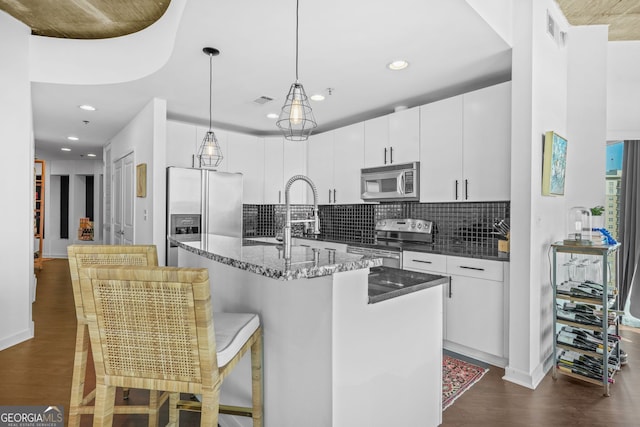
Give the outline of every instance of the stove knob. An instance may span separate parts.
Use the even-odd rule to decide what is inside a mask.
[[[418,230],[422,229],[423,224],[421,223],[423,222],[419,222],[417,225]]]
[[[384,226],[386,225],[386,221],[379,221],[379,225]]]
[[[410,225],[410,226],[412,229],[416,228],[416,224],[415,222],[411,222]]]

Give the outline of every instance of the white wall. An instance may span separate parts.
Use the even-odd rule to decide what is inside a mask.
[[[550,244],[565,237],[565,219],[568,208],[576,204],[592,206],[604,199],[606,112],[606,27],[570,28],[554,0],[529,0],[516,3],[514,17],[512,147],[512,179],[511,210],[512,232],[510,266],[509,364],[505,371],[505,379],[535,389],[549,368],[554,330],[551,311],[553,307],[549,257]],[[565,195],[558,197],[541,196],[543,134],[552,130],[568,138],[567,168]],[[546,31],[548,10],[561,30],[569,33],[566,45],[551,38]]]
[[[546,131],[554,130],[562,135],[567,135],[567,80],[568,62],[566,49],[558,45],[546,32],[547,9],[566,31],[567,25],[554,0],[529,0],[514,3],[514,31],[512,85],[512,133],[511,236],[509,323],[509,364],[505,370],[505,379],[534,389],[544,375],[544,357],[541,353],[541,343],[550,332],[541,327],[542,301],[549,290],[547,252],[549,244],[561,237],[565,210],[563,198],[545,197],[541,194],[542,136]]]
[[[640,139],[640,80],[637,73],[640,68],[640,41],[619,41],[608,43],[607,78],[607,139],[611,141],[630,139]]]
[[[608,26],[580,26],[570,28],[568,41],[569,63],[568,102],[568,158],[566,182],[566,195],[565,206],[567,210],[573,206],[584,206],[588,208],[605,204],[606,147],[607,133],[607,78]]]
[[[0,223],[3,227],[0,250],[0,350],[33,337],[33,325],[31,311],[31,289],[34,281],[33,256],[34,161],[34,149],[31,108],[31,95],[29,77],[29,45],[30,29],[4,12],[0,11],[0,57],[2,61],[0,68],[0,115],[3,119],[0,128],[0,142],[3,151],[0,157],[0,199],[3,205],[0,211]]]
[[[49,160],[45,158],[47,165],[47,179],[45,189],[45,223],[44,256],[48,258],[67,258],[67,245],[74,244],[77,238],[77,229],[79,225],[79,218],[84,216],[85,203],[84,198],[85,185],[81,181],[90,175],[94,176],[94,243],[101,243],[100,236],[100,231],[102,227],[102,213],[99,208],[102,195],[99,188],[99,181],[103,166],[100,160]],[[60,239],[60,213],[59,178],[63,175],[69,175],[69,239]]]
[[[134,160],[136,165],[143,163],[147,163],[147,196],[143,198],[135,197],[134,202],[135,244],[153,244],[157,246],[159,260],[161,264],[165,257],[165,244],[166,240],[165,223],[166,214],[165,210],[166,196],[165,192],[166,172],[166,101],[154,98],[110,141],[112,162],[117,160],[132,152],[134,153]]]

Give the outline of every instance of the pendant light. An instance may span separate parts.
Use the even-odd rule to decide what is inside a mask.
[[[299,0],[296,0],[296,54],[295,58],[296,64],[296,82],[292,84],[278,119],[277,125],[283,132],[285,139],[295,141],[303,141],[307,140],[313,129],[317,126],[308,98],[302,85],[299,81],[298,74],[298,31]]]
[[[201,144],[197,155],[200,168],[212,168],[216,167],[221,163],[223,156],[216,136],[212,129],[212,58],[220,53],[217,49],[210,47],[203,48],[203,52],[209,56],[209,128]]]

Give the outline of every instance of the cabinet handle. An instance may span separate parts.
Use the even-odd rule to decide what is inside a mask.
[[[311,245],[301,244],[298,246],[303,247],[309,248],[310,246]]]
[[[327,190],[329,191],[329,199],[328,203],[331,203],[331,189]]]
[[[448,298],[452,299],[452,283],[453,281],[451,277],[449,277],[449,289]]]
[[[420,263],[431,264],[433,263],[431,261],[419,260],[413,259],[412,261]]]
[[[463,266],[459,266],[459,268],[464,269],[466,269],[478,271],[485,271],[485,269],[483,268],[475,267]]]
[[[465,200],[468,200],[468,179],[465,179]]]
[[[336,249],[335,248],[331,248],[325,247],[324,249],[328,251],[334,251],[335,253]]]
[[[279,190],[278,193],[278,202],[280,205],[281,201],[281,190]]]
[[[390,147],[390,164],[393,164],[393,147]]]
[[[384,163],[386,166],[387,162],[387,149],[385,146],[384,151]]]
[[[336,190],[334,187],[333,192],[333,202],[336,203]]]
[[[459,183],[458,180],[455,180],[455,200],[458,200],[458,187]]]

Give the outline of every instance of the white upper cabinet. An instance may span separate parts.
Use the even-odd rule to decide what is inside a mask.
[[[379,166],[380,165],[388,164],[389,128],[389,121],[388,116],[383,116],[377,118],[365,121],[365,144],[364,159],[365,167]]]
[[[364,123],[361,122],[334,130],[334,144],[333,195],[332,202],[339,204],[348,204],[361,203],[360,177],[361,169],[364,165]]]
[[[264,182],[264,146],[260,138],[254,136],[232,132],[228,132],[227,151],[227,168],[228,172],[239,172],[243,174],[243,203],[252,204],[259,204],[263,203]]]
[[[264,146],[264,204],[277,204],[284,203],[284,181],[283,168],[284,164],[283,143],[283,137],[268,137],[261,139]]]
[[[286,141],[283,137],[268,137],[263,139],[265,153],[264,158],[264,203],[269,204],[281,204],[285,203],[285,184],[293,175],[306,175],[306,162],[307,142]],[[306,199],[306,189],[302,185],[294,184],[291,189],[290,194],[290,202],[294,204],[304,204]]]
[[[419,107],[404,110],[370,120],[365,121],[365,147],[364,166],[368,167],[412,162],[418,159],[420,151],[420,111]]]
[[[511,83],[508,82],[469,93],[464,95],[464,139],[463,162],[466,184],[465,192],[468,200],[494,201],[510,199],[511,94]]]
[[[309,177],[316,184],[320,204],[345,204],[360,203],[360,171],[363,166],[364,138],[364,123],[359,123],[327,132],[311,136],[309,140],[308,153],[308,165]],[[308,193],[308,203],[313,203],[309,192]]]
[[[334,162],[334,132],[330,131],[310,136],[308,140],[308,158],[307,165],[308,175],[315,185],[318,192],[318,204],[327,204],[332,202]],[[310,190],[308,193],[308,202],[313,204],[313,198]],[[307,185],[303,183],[297,183],[293,185]]]
[[[410,109],[400,111],[389,115],[389,143],[390,147],[389,154],[389,163],[394,164],[413,162],[419,160],[420,146],[420,110],[418,106]]]
[[[443,202],[455,200],[460,200],[462,174],[463,114],[463,96],[458,96],[421,106],[421,144],[420,167],[420,201],[425,202]]]
[[[196,142],[196,126],[186,123],[169,120],[167,122],[167,150],[166,152],[167,166],[184,167],[192,167],[193,155],[197,152],[198,146]]]
[[[307,149],[308,143],[305,141],[291,141],[283,140],[283,180],[282,189],[283,187],[282,203],[284,203],[284,186],[289,179],[296,175],[306,175],[307,171],[306,167]],[[292,185],[290,192],[290,202],[293,204],[303,204],[307,203],[307,187],[302,183],[297,183]]]
[[[420,153],[421,169],[421,202],[474,201],[495,201],[510,200],[511,83],[507,82],[462,95],[425,105],[421,107],[421,149]]]

